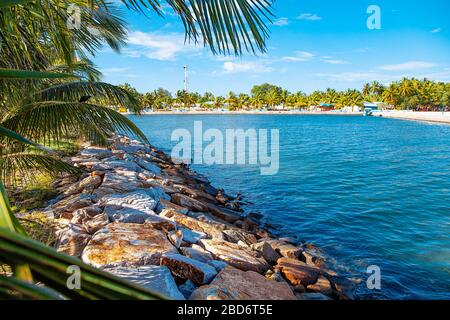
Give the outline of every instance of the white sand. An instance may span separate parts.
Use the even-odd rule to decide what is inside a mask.
[[[372,114],[375,116],[380,116],[388,118],[393,118],[409,120],[424,121],[431,122],[446,123],[450,123],[450,112],[444,112],[446,113],[438,112],[426,112],[404,111],[390,111],[384,110],[386,111],[376,111]]]

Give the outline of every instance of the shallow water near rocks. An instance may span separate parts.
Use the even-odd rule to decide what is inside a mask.
[[[153,145],[169,153],[176,142],[170,142],[173,129],[185,128],[193,132],[193,121],[203,121],[204,130],[214,128],[221,130],[237,128],[280,129],[280,169],[276,176],[261,176],[259,166],[239,165],[192,165],[193,169],[207,176],[216,187],[224,188],[229,193],[241,192],[251,204],[246,207],[247,211],[261,212],[277,233],[313,243],[320,248],[341,275],[363,279],[357,293],[359,298],[415,299],[450,299],[450,125],[444,125],[379,118],[352,116],[239,115],[152,115],[150,116],[129,116],[146,134]],[[381,290],[368,290],[365,285],[367,266],[376,265],[381,268]]]

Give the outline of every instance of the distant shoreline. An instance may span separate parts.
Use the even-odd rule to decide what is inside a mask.
[[[228,111],[224,112],[218,111],[186,111],[182,112],[172,111],[158,111],[154,112],[144,112],[140,115],[325,115],[348,116],[362,116],[364,112],[347,112],[325,111],[321,112],[299,111]],[[132,115],[133,113],[128,113],[121,113],[127,115]]]

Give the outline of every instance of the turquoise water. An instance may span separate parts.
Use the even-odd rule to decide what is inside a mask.
[[[156,116],[131,117],[150,139],[152,144],[169,152],[176,142],[171,142],[171,132],[178,127],[193,131],[193,122],[203,120],[203,127],[224,130],[230,128],[278,128],[280,132],[280,169],[276,176],[261,176],[258,166],[233,165],[193,166],[197,171],[208,176],[214,185],[222,187],[231,193],[241,192],[252,204],[246,210],[261,212],[276,232],[314,243],[329,257],[328,262],[342,274],[362,279],[358,292],[359,298],[419,299],[450,299],[450,126],[380,118],[343,116],[245,115],[156,115]],[[381,269],[381,290],[368,290],[365,285],[367,266],[378,265]]]

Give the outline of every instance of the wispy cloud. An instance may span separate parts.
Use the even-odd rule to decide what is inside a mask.
[[[301,13],[297,18],[297,19],[302,20],[313,21],[317,21],[322,20],[322,17],[318,16],[320,15],[309,13]]]
[[[324,59],[323,61],[328,64],[339,65],[343,65],[350,64],[350,62],[344,60],[332,59]]]
[[[228,61],[223,63],[223,72],[227,74],[242,73],[266,73],[274,71],[275,70],[271,67],[266,64],[268,63],[262,62],[248,62],[238,61],[236,62],[232,61]]]
[[[128,39],[127,43],[131,46],[122,51],[130,57],[139,57],[144,56],[153,59],[166,61],[167,60],[174,60],[179,54],[199,51],[200,48],[184,43],[184,35],[175,33],[164,34],[149,32],[133,31],[128,34]]]
[[[379,70],[390,71],[411,71],[431,68],[436,66],[436,64],[435,63],[420,61],[410,61],[408,62],[391,65],[386,65],[378,67]]]
[[[303,62],[308,61],[315,57],[316,56],[312,53],[305,51],[296,51],[294,56],[286,56],[281,59],[285,61],[298,62]]]
[[[114,67],[110,68],[105,68],[100,71],[103,71],[101,72],[105,74],[120,73],[126,72],[130,69],[127,67]]]
[[[440,33],[442,30],[442,28],[438,28],[431,30],[431,33]]]
[[[285,26],[289,25],[289,19],[287,18],[280,18],[275,21],[274,21],[273,25],[283,27],[281,26]]]

